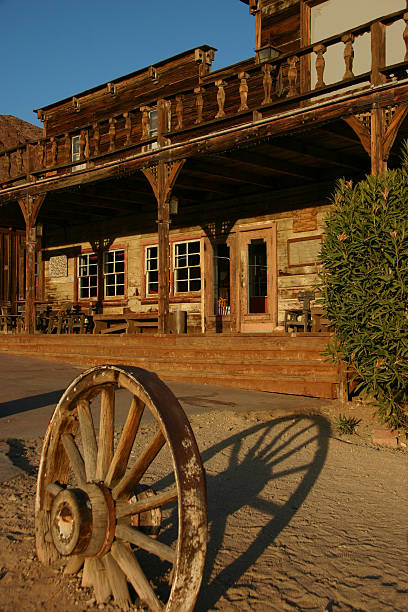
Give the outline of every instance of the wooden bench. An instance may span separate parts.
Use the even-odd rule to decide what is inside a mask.
[[[142,333],[143,328],[153,328],[158,329],[158,313],[131,313],[115,314],[97,314],[93,316],[94,325],[93,334],[100,334],[125,333],[127,334]]]

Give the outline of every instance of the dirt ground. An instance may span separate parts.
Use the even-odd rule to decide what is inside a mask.
[[[353,436],[341,437],[330,427],[330,414],[271,416],[265,412],[236,413],[225,411],[194,415],[190,418],[199,445],[207,476],[210,533],[205,575],[196,608],[198,612],[213,610],[226,611],[384,611],[401,612],[408,609],[407,527],[408,487],[407,451],[374,447],[369,441],[369,422],[362,422]],[[17,610],[46,611],[114,610],[113,605],[97,605],[90,590],[80,588],[80,577],[64,577],[60,571],[44,568],[36,558],[34,539],[34,504],[36,477],[42,440],[10,441],[13,461],[25,470],[25,474],[0,486],[0,611],[9,612]]]

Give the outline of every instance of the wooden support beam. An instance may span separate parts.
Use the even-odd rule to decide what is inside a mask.
[[[36,220],[41,206],[45,198],[45,193],[35,198],[31,196],[26,196],[26,198],[18,201],[24,216],[26,224],[26,259],[25,266],[26,270],[25,301],[25,332],[29,334],[33,334],[35,330],[35,307],[34,303],[35,297],[35,254],[37,242]]]
[[[372,174],[383,174],[387,168],[387,163],[384,154],[384,111],[380,108],[378,104],[374,104],[373,107],[371,117],[371,154]]]
[[[142,170],[152,188],[157,201],[158,246],[159,274],[158,315],[158,333],[167,333],[169,329],[169,284],[170,280],[169,259],[169,236],[170,214],[170,200],[173,187],[185,160],[174,161],[176,162],[167,162],[160,160],[157,165]],[[168,101],[158,100],[158,146],[163,146],[167,143],[163,133],[167,131],[169,107]]]

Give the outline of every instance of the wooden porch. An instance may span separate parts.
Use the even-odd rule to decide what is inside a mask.
[[[113,335],[34,335],[23,334],[10,336],[0,335],[0,351],[4,353],[21,354],[87,366],[109,363],[116,363],[132,365],[155,371],[162,379],[233,387],[245,389],[333,399],[341,397],[341,373],[323,354],[331,335],[327,333],[277,333],[267,334],[157,334]]]

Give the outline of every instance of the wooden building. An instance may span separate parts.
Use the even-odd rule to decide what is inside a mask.
[[[256,19],[255,56],[212,72],[215,48],[203,45],[37,110],[44,125],[43,137],[0,153],[0,226],[15,236],[24,265],[16,282],[20,290],[11,294],[7,283],[2,282],[0,300],[13,300],[13,309],[25,303],[26,332],[34,332],[36,302],[56,305],[69,300],[84,309],[96,305],[105,315],[158,312],[158,332],[169,332],[169,312],[186,311],[189,333],[278,333],[284,330],[285,311],[299,305],[299,292],[315,288],[318,269],[317,259],[324,229],[324,221],[336,180],[344,176],[354,181],[397,164],[401,143],[408,134],[408,16],[406,0],[389,0],[396,10],[387,15],[388,1],[380,14],[362,21],[350,11],[348,29],[337,31],[329,12],[344,0],[240,0],[249,6],[248,19]],[[6,243],[2,237],[2,265],[4,278]],[[326,8],[331,30],[322,29]]]

